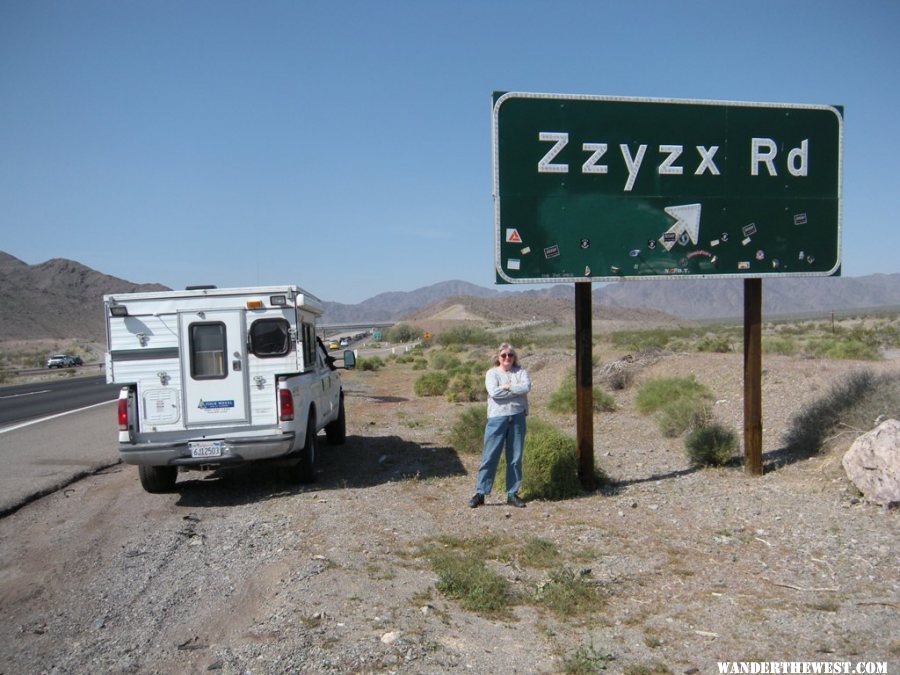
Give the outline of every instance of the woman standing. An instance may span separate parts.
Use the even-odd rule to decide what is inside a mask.
[[[507,504],[521,508],[527,505],[516,494],[521,484],[522,476],[522,462],[528,407],[527,395],[532,385],[527,370],[518,365],[516,352],[510,344],[502,343],[493,361],[494,367],[486,372],[485,385],[488,395],[487,416],[482,457],[476,481],[476,494],[469,500],[469,507],[475,508],[485,503],[485,496],[491,491],[502,450],[505,444]]]

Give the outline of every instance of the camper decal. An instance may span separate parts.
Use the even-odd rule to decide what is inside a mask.
[[[217,410],[221,409],[234,408],[235,404],[234,400],[205,401],[201,398],[198,405],[198,409],[203,409],[209,411]]]

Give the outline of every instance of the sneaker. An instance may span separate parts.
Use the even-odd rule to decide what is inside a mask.
[[[485,499],[483,494],[477,493],[469,500],[469,508],[475,508],[485,503]]]
[[[510,494],[507,498],[507,505],[513,506],[518,508],[522,508],[526,507],[526,503],[515,494]]]

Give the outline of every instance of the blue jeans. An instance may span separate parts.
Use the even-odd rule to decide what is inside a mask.
[[[526,416],[524,412],[513,415],[487,418],[484,436],[484,441],[482,457],[476,480],[476,493],[484,495],[490,494],[500,458],[501,451],[505,445],[506,473],[506,490],[509,495],[516,493],[521,485],[523,448],[526,430]]]

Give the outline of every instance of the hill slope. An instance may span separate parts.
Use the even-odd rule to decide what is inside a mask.
[[[166,286],[158,284],[137,284],[101,273],[74,261],[63,259],[53,259],[37,265],[30,265],[8,254],[0,252],[0,339],[71,338],[104,341],[105,332],[101,297],[104,293],[167,290]]]

